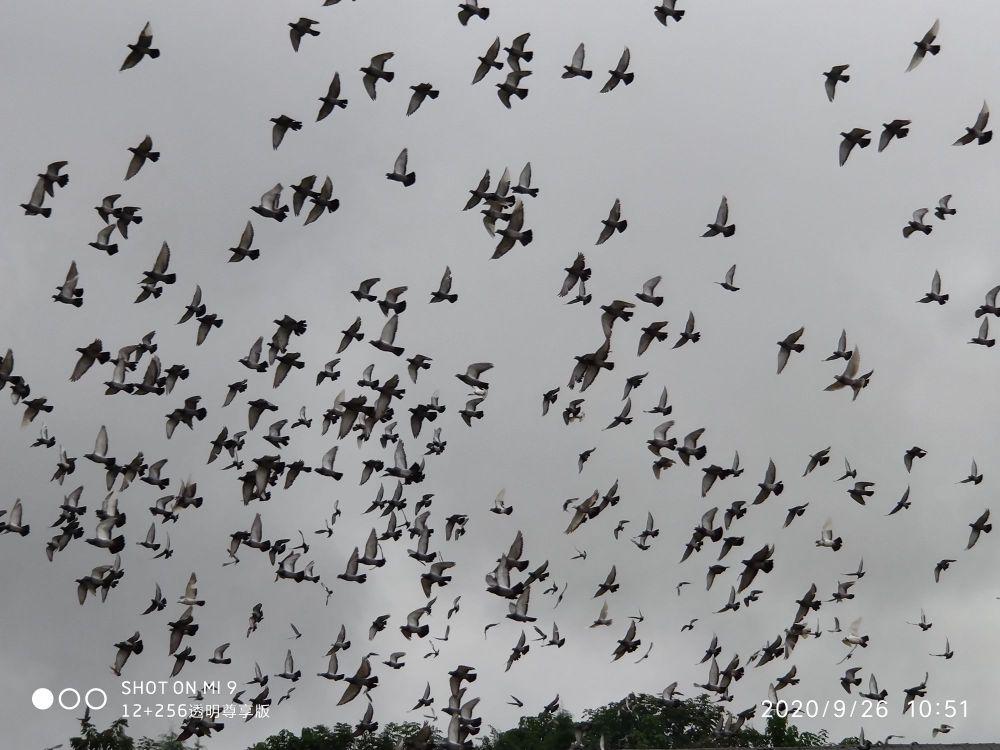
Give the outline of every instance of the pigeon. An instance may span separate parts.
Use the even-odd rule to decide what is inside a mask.
[[[585,45],[579,44],[574,53],[570,65],[564,66],[564,71],[561,76],[564,79],[579,77],[589,80],[592,76],[592,71],[584,69],[585,51]]]
[[[404,148],[397,157],[392,172],[386,174],[386,178],[392,181],[399,182],[405,187],[413,185],[415,181],[415,172],[407,172],[408,153],[408,149]]]
[[[925,292],[923,297],[916,302],[921,303],[926,303],[935,302],[940,305],[945,304],[949,298],[948,294],[941,294],[941,279],[939,271],[935,270],[931,284],[931,288],[929,292]]]
[[[654,7],[654,14],[657,19],[663,26],[667,26],[668,19],[678,22],[682,19],[685,14],[684,10],[675,10],[676,0],[661,0],[661,4]]]
[[[940,51],[940,45],[934,43],[939,32],[939,20],[936,20],[931,27],[920,40],[913,43],[917,47],[905,72],[909,72],[916,68],[923,60],[926,54],[930,53],[932,56],[936,56]]]
[[[601,93],[606,93],[615,89],[619,83],[624,83],[626,86],[631,84],[634,79],[634,73],[626,72],[630,63],[630,51],[626,46],[614,70],[608,70],[610,77],[601,90]]]
[[[287,131],[290,129],[294,131],[300,131],[303,123],[283,114],[269,120],[273,123],[272,132],[272,147],[276,150],[282,142]]]
[[[965,127],[966,133],[955,141],[952,145],[968,145],[975,141],[979,145],[984,145],[990,142],[992,138],[993,132],[985,129],[988,125],[990,112],[987,103],[984,101],[983,105],[973,127]]]
[[[823,73],[825,80],[825,90],[829,101],[833,103],[835,96],[837,83],[846,83],[850,81],[850,75],[844,75],[845,71],[851,66],[847,64],[833,66],[829,71]]]
[[[868,137],[871,131],[863,128],[854,128],[847,132],[841,132],[842,140],[839,149],[839,163],[842,167],[846,162],[853,148],[857,146],[863,149],[867,147],[872,140]]]
[[[262,195],[258,206],[252,206],[251,210],[260,215],[280,222],[284,220],[289,210],[288,205],[280,206],[282,185],[279,183]]]
[[[953,195],[949,194],[940,198],[937,206],[934,210],[935,217],[940,220],[945,221],[947,216],[956,214],[958,210],[949,207],[949,203]]]
[[[727,224],[729,214],[729,210],[727,197],[723,195],[718,209],[716,218],[714,222],[707,225],[707,230],[701,237],[713,237],[721,234],[724,237],[731,237],[735,232],[735,224]]]
[[[989,338],[989,318],[983,318],[982,322],[979,329],[978,335],[970,340],[968,343],[980,345],[987,347],[991,347],[995,345],[995,339]]]
[[[160,55],[159,49],[152,47],[153,39],[153,35],[151,24],[147,22],[139,34],[136,43],[127,45],[130,51],[121,65],[120,72],[134,67],[147,56],[151,59],[157,59]]]
[[[497,37],[488,49],[485,55],[478,57],[479,63],[471,84],[475,84],[481,81],[491,69],[502,70],[503,64],[497,60],[501,45],[499,37]]]
[[[490,9],[486,7],[480,7],[477,0],[470,0],[459,4],[458,18],[462,26],[466,26],[471,18],[475,16],[484,21],[489,18]]]
[[[391,82],[395,76],[394,72],[384,70],[385,65],[394,55],[393,51],[376,55],[372,57],[369,65],[360,69],[360,72],[364,73],[363,80],[363,84],[366,91],[374,102],[376,98],[376,85],[379,80],[383,80],[387,82]]]
[[[319,36],[320,32],[313,27],[319,24],[317,21],[304,17],[300,17],[297,21],[288,23],[290,39],[293,50],[298,52],[301,40],[305,35],[314,36]]]
[[[805,331],[803,326],[789,334],[782,340],[777,343],[779,347],[777,366],[777,373],[780,374],[786,366],[791,352],[802,352],[805,345],[797,343]]]
[[[893,138],[901,139],[906,137],[909,133],[908,125],[912,124],[910,120],[900,119],[895,119],[888,123],[883,123],[883,129],[879,139],[878,152],[882,152],[889,144]]]
[[[739,290],[741,288],[734,286],[734,278],[736,270],[736,266],[734,263],[728,270],[725,275],[723,282],[714,282],[728,291],[734,292]]]
[[[129,163],[125,177],[126,181],[135,176],[147,161],[156,162],[160,159],[160,152],[152,150],[153,144],[150,136],[147,134],[137,147],[129,147],[128,149],[133,155]]]
[[[341,84],[339,72],[336,72],[328,88],[327,94],[319,99],[321,103],[321,107],[317,115],[316,121],[318,122],[324,119],[332,113],[335,108],[346,109],[349,100],[340,98],[341,88]]]
[[[992,525],[988,521],[990,514],[990,510],[986,509],[973,523],[968,524],[972,530],[970,534],[966,549],[970,549],[975,545],[979,538],[981,533],[989,533],[992,529]]]
[[[616,199],[610,211],[607,219],[601,221],[603,228],[595,245],[601,245],[616,232],[622,233],[627,229],[628,221],[620,218],[621,209],[620,200]]]
[[[416,112],[425,99],[429,98],[433,100],[437,99],[439,95],[439,91],[434,89],[432,85],[428,83],[421,83],[410,87],[413,93],[409,102],[406,115],[409,116]]]
[[[903,238],[909,238],[915,232],[921,232],[925,235],[929,235],[934,228],[924,223],[923,218],[928,212],[928,208],[921,208],[913,211],[912,218],[902,230]]]

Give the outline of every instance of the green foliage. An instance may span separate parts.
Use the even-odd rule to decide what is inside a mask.
[[[135,750],[134,740],[125,733],[128,723],[126,718],[120,718],[112,722],[109,728],[99,733],[88,716],[81,721],[81,729],[80,736],[70,739],[70,747],[74,750]]]
[[[822,730],[818,733],[802,732],[788,721],[788,717],[781,717],[772,713],[768,720],[764,736],[771,747],[815,747],[827,745],[828,737],[826,730]]]
[[[252,746],[249,750],[394,750],[400,741],[409,738],[420,729],[420,725],[410,722],[400,724],[388,723],[379,732],[366,734],[356,738],[353,735],[353,726],[343,723],[337,723],[331,728],[321,725],[303,729],[299,737],[292,732],[284,730]]]
[[[572,716],[568,712],[560,711],[554,714],[543,714],[521,718],[517,727],[501,733],[494,732],[491,736],[484,739],[481,744],[482,750],[566,750],[574,740],[575,734]]]

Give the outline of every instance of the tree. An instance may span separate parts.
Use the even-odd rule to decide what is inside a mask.
[[[69,740],[72,750],[135,750],[135,741],[124,732],[129,722],[124,718],[115,719],[106,730],[99,732],[91,721],[88,710],[81,722],[81,731],[80,736]]]
[[[491,736],[484,739],[481,744],[482,750],[566,750],[575,739],[575,731],[572,717],[567,711],[560,711],[554,714],[543,713],[536,716],[520,718],[518,727],[500,733],[494,732]]]
[[[827,745],[828,735],[825,729],[818,733],[802,732],[795,726],[789,723],[788,718],[772,713],[767,722],[764,736],[771,747],[814,747]]]

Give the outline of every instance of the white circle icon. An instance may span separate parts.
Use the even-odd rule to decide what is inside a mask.
[[[66,688],[61,690],[58,697],[60,707],[65,710],[75,710],[80,705],[81,699],[80,693],[76,690],[72,688]],[[66,694],[74,694],[76,701],[72,705],[68,705],[63,699]]]
[[[104,708],[107,704],[108,697],[104,690],[97,688],[92,688],[86,692],[84,700],[87,707],[93,710],[99,710]],[[96,693],[103,699],[100,705],[92,704],[91,701],[91,695]]]
[[[44,688],[39,688],[32,693],[31,702],[36,709],[43,710],[49,709],[54,704],[54,696],[51,690]]]

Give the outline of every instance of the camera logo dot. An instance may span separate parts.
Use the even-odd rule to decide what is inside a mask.
[[[52,707],[56,700],[62,710],[76,710],[83,703],[91,710],[101,710],[107,705],[108,699],[106,692],[99,688],[91,688],[82,696],[75,688],[65,688],[60,691],[57,699],[49,688],[38,688],[32,693],[31,700],[33,706],[39,710],[46,710]]]
[[[32,693],[31,700],[32,703],[35,708],[41,710],[47,710],[53,705],[54,697],[52,691],[46,688],[39,688]]]

